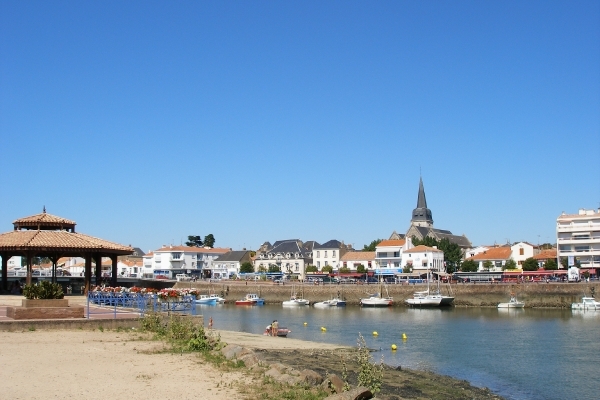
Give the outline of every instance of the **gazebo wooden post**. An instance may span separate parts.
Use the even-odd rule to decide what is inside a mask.
[[[91,254],[87,253],[85,255],[85,261],[84,282],[84,294],[87,295],[90,289],[91,276],[92,262],[92,258]]]
[[[32,259],[33,257],[31,253],[27,251],[26,256],[26,263],[27,267],[26,280],[26,284],[29,285],[32,283]]]
[[[96,285],[100,285],[102,280],[102,254],[98,253],[94,255],[94,260],[96,265],[95,268],[95,283]]]
[[[112,262],[111,279],[111,286],[116,288],[117,284],[117,277],[118,267],[117,269],[118,261],[118,256],[114,254],[113,253],[110,257]]]
[[[2,273],[1,284],[1,288],[4,292],[8,290],[7,267],[8,269],[8,260],[11,256],[7,253],[2,252],[4,253],[0,253],[0,257],[2,258]]]

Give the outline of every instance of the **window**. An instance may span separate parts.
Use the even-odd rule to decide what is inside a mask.
[[[324,253],[324,257],[327,258],[327,252],[325,249]]]
[[[295,271],[298,272],[299,270],[299,265],[297,262],[295,265]]]
[[[320,268],[320,261],[317,261],[317,268]]]
[[[394,252],[393,258],[394,257],[400,257],[400,252]]]
[[[519,250],[519,255],[524,255],[524,250],[525,249],[521,248]]]
[[[321,257],[320,256],[320,251],[317,251],[317,258]]]
[[[383,258],[387,257],[387,252],[381,252],[377,253],[377,258]]]
[[[175,260],[180,260],[181,258],[181,253],[171,253],[172,259]]]
[[[332,257],[336,257],[336,253],[334,249],[332,252]]]

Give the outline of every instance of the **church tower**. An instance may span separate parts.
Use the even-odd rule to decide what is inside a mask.
[[[412,214],[411,225],[415,226],[431,228],[433,227],[433,222],[431,210],[427,208],[427,204],[422,179],[420,176],[420,180],[418,196],[417,207],[413,210]]]

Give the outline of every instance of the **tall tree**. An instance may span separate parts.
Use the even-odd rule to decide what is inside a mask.
[[[490,270],[493,266],[494,265],[491,260],[487,260],[483,263],[483,267],[485,271],[490,271]]]
[[[366,271],[366,269],[364,265],[363,264],[359,264],[356,268],[356,272],[359,273],[365,273]]]
[[[203,245],[202,239],[201,236],[197,236],[191,235],[189,236],[188,237],[188,241],[185,242],[186,246],[191,247],[202,247]]]
[[[209,234],[204,237],[204,246],[206,246],[212,248],[214,247],[215,239],[213,235],[214,234]]]
[[[516,269],[517,267],[517,265],[514,259],[512,258],[506,261],[506,262],[503,266],[503,270],[509,270]]]
[[[377,240],[373,240],[369,245],[364,245],[362,251],[376,251],[376,246],[383,240],[381,239],[375,239]]]
[[[321,272],[323,272],[332,273],[333,271],[333,267],[330,265],[326,265],[321,268]]]
[[[463,262],[461,266],[461,270],[464,272],[476,272],[478,269],[478,265],[475,261],[471,260],[467,260]]]
[[[450,242],[447,238],[442,238],[439,243],[438,248],[444,252],[444,260],[446,264],[446,269],[448,273],[452,273],[456,271],[460,266],[462,259],[463,254],[461,249],[459,245],[455,243]]]
[[[269,264],[268,268],[268,272],[272,273],[275,272],[281,272],[281,268],[277,265],[275,264]]]
[[[538,270],[539,266],[538,262],[534,259],[530,257],[525,260],[522,265],[523,271],[534,271]]]
[[[254,268],[251,262],[244,262],[240,267],[240,273],[252,273],[254,272]]]
[[[548,259],[544,264],[544,269],[547,270],[556,270],[559,268],[555,259]]]

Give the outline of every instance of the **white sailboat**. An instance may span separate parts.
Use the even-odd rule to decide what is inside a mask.
[[[380,292],[373,294],[369,294],[369,297],[365,298],[361,298],[360,305],[364,307],[387,307],[393,305],[393,298],[389,296],[386,286],[386,291],[387,297],[382,297],[382,291],[383,285],[380,276]]]
[[[454,301],[454,297],[449,296],[445,296],[441,294],[439,284],[440,280],[438,276],[438,286],[436,291],[430,291],[430,272],[428,269],[427,280],[427,290],[425,291],[416,292],[413,294],[413,298],[406,299],[405,301],[409,306],[428,307],[434,307],[449,306]]]
[[[524,302],[520,301],[518,301],[515,295],[511,293],[511,297],[509,302],[505,303],[499,303],[497,307],[500,308],[523,308],[524,306]]]
[[[294,287],[292,287],[292,291],[291,295],[290,300],[282,302],[282,306],[306,306],[310,304],[310,301],[303,298],[302,294],[299,298],[296,294],[294,290]]]

